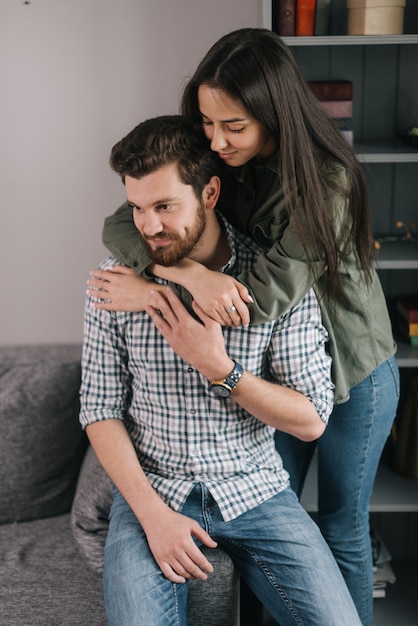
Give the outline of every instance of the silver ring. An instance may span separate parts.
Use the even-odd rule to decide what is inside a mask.
[[[226,309],[226,311],[229,315],[230,314],[236,311],[236,307],[233,305],[228,309]]]

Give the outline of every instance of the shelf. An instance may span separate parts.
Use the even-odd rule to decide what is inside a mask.
[[[418,269],[418,241],[398,240],[388,240],[384,241],[377,239],[381,246],[376,254],[375,265],[377,270]]]
[[[381,464],[378,471],[373,490],[370,506],[370,512],[418,512],[418,481],[400,477],[383,464]],[[301,503],[308,512],[317,512],[317,455],[315,454],[310,467],[302,494],[301,499]]]
[[[282,37],[282,39],[288,46],[334,46],[363,45],[393,45],[418,44],[418,34],[411,34],[407,35],[364,35],[350,36],[346,35],[336,36],[292,37]]]
[[[418,367],[418,347],[412,346],[408,344],[398,340],[398,338],[395,338],[397,345],[396,359],[399,367],[402,368],[413,368]]]
[[[379,598],[374,600],[374,607],[373,626],[418,626],[418,607],[417,580],[418,562],[414,559],[392,560],[391,565],[396,577],[396,583],[388,585],[385,598]],[[263,612],[261,626],[277,626],[277,623],[270,614],[264,607]]]
[[[357,157],[360,162],[375,163],[409,163],[418,162],[418,149],[411,147],[399,140],[392,141],[380,141],[355,143],[354,147]]]
[[[379,598],[374,600],[374,618],[373,622],[374,626],[413,626],[418,624],[418,605],[417,582],[418,563],[415,559],[392,560],[391,565],[396,577],[396,583],[388,585],[385,598]]]

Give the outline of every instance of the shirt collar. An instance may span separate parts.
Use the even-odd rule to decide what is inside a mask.
[[[278,151],[275,151],[272,156],[268,159],[259,163],[254,158],[248,163],[236,168],[231,168],[230,166],[224,165],[225,170],[231,172],[233,170],[232,174],[236,178],[238,182],[243,183],[247,180],[249,176],[252,176],[254,172],[257,173],[268,170],[275,175],[279,175],[281,162],[280,156]]]
[[[235,266],[237,260],[236,247],[236,232],[234,228],[224,217],[224,216],[217,211],[217,215],[218,219],[221,223],[221,227],[223,225],[231,253],[230,259],[228,261],[224,266],[219,269],[220,272],[230,274],[232,273]]]

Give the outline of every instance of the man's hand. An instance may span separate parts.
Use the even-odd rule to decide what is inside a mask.
[[[160,292],[154,292],[152,306],[146,308],[155,325],[176,353],[187,362],[194,367],[209,380],[226,377],[232,369],[234,364],[227,354],[221,325],[203,312],[197,303],[193,301],[193,308],[202,321],[202,324],[192,316],[170,289],[166,287]]]
[[[144,530],[152,553],[163,573],[170,581],[177,583],[184,583],[186,579],[196,578],[204,580],[213,571],[213,567],[195,543],[194,538],[210,548],[215,548],[217,544],[194,520],[172,510],[156,492],[150,484],[140,464],[131,439],[122,420],[111,419],[92,423],[87,428],[87,434],[100,462],[128,503]]]
[[[208,573],[213,573],[213,566],[197,546],[193,538],[210,548],[215,548],[217,544],[204,529],[202,529],[196,521],[168,508],[163,514],[152,515],[143,525],[151,551],[163,574],[171,581],[175,583],[183,583],[187,580],[192,579],[206,580]]]
[[[155,275],[181,285],[189,291],[202,310],[215,321],[226,326],[233,326],[248,325],[250,321],[250,315],[248,306],[253,300],[246,286],[231,276],[217,271],[210,270],[203,265],[186,257],[174,266],[164,267],[154,263],[150,268]]]

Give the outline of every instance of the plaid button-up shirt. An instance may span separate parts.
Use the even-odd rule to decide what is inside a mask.
[[[176,354],[155,327],[147,313],[108,312],[95,309],[89,297],[86,301],[80,422],[84,427],[100,420],[117,419],[123,420],[135,447],[141,465],[153,487],[174,510],[180,511],[195,482],[204,483],[216,501],[225,520],[230,520],[268,499],[288,486],[288,475],[274,446],[274,430],[249,414],[231,398],[219,398],[210,391],[210,382]],[[308,397],[325,423],[332,411],[333,395],[330,374],[330,359],[326,352],[327,333],[322,325],[320,311],[315,295],[311,289],[300,303],[275,321],[246,327],[225,327],[223,331],[229,356],[240,361],[245,369],[256,375],[297,390]],[[260,249],[253,242],[225,224],[231,249],[231,259],[223,271],[234,275],[252,268]],[[115,257],[111,257],[100,266],[106,270],[117,264]]]

